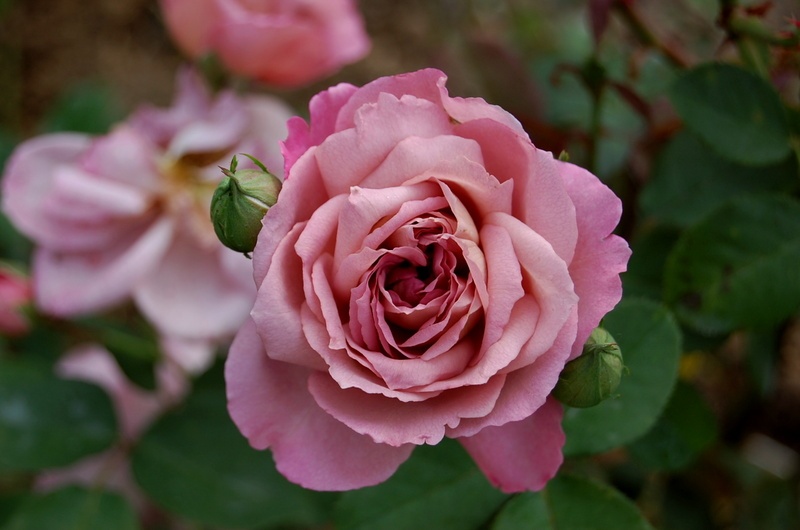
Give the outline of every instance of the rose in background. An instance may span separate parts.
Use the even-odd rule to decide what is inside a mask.
[[[41,312],[62,317],[100,312],[130,298],[160,333],[164,350],[191,371],[201,369],[210,359],[214,341],[231,336],[246,318],[253,301],[252,265],[245,257],[223,247],[216,239],[208,214],[211,195],[222,174],[217,166],[228,163],[233,153],[246,152],[258,157],[280,174],[279,141],[285,137],[289,110],[277,100],[260,96],[237,97],[229,91],[212,98],[194,73],[186,69],[179,77],[179,91],[174,105],[169,109],[141,108],[107,135],[97,138],[71,133],[43,135],[20,144],[8,162],[3,181],[3,209],[19,229],[37,243],[32,268],[35,301]]]
[[[24,313],[24,308],[31,303],[32,296],[29,278],[23,274],[6,265],[0,264],[0,334],[7,335],[19,335],[28,331],[30,324]]]
[[[370,42],[364,30],[364,22],[352,0],[161,0],[161,6],[168,29],[183,51],[195,59],[212,51],[231,72],[277,86],[291,87],[306,84],[334,73],[343,66],[363,58],[369,52]]]
[[[621,215],[621,201],[593,175],[534,147],[514,117],[481,99],[452,98],[446,93],[444,73],[432,69],[414,73],[379,79],[361,88],[342,83],[312,98],[309,124],[294,117],[283,145],[287,178],[277,204],[268,211],[254,254],[255,277],[259,290],[250,321],[236,336],[225,368],[229,410],[239,428],[255,449],[271,448],[279,471],[306,488],[341,491],[375,484],[388,478],[418,444],[437,444],[444,437],[458,438],[493,484],[507,492],[541,489],[562,464],[562,408],[550,395],[566,362],[578,355],[592,330],[621,297],[620,275],[631,253],[625,241],[611,234]]]
[[[74,348],[61,357],[55,367],[56,374],[65,379],[83,381],[96,384],[105,390],[111,399],[119,424],[119,439],[111,449],[91,456],[65,468],[46,471],[37,477],[36,483],[37,489],[46,490],[55,489],[66,484],[82,484],[95,487],[101,484],[105,487],[120,492],[141,509],[144,504],[144,497],[133,481],[129,465],[129,452],[146,428],[162,413],[179,402],[189,390],[186,376],[178,366],[168,361],[160,363],[156,369],[156,388],[152,391],[145,391],[130,382],[120,368],[112,355],[99,345],[88,344]]]

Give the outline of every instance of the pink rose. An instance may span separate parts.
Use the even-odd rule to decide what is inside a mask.
[[[28,331],[30,324],[22,309],[31,302],[32,294],[29,279],[25,276],[6,266],[0,266],[0,334],[9,335],[19,335]]]
[[[625,241],[611,234],[621,215],[621,201],[591,173],[536,149],[512,115],[479,99],[448,97],[444,74],[434,69],[380,79],[360,88],[342,83],[312,98],[310,125],[295,117],[283,147],[289,173],[277,204],[267,213],[254,254],[255,278],[259,288],[251,320],[234,339],[225,371],[230,411],[235,422],[254,448],[271,448],[279,470],[290,480],[313,489],[342,490],[375,484],[388,478],[418,444],[437,444],[445,436],[458,439],[494,484],[506,492],[541,489],[556,472],[562,460],[561,406],[549,396],[566,361],[578,355],[591,331],[621,297],[620,272],[625,270],[630,251]]]
[[[210,52],[216,53],[224,65],[233,72],[275,85],[290,87],[304,84],[332,74],[344,65],[357,61],[368,53],[370,44],[362,19],[352,0],[160,0],[167,26],[180,47],[190,56],[196,58]]]
[[[255,295],[251,279],[252,265],[244,256],[224,248],[217,240],[209,216],[210,195],[223,176],[217,165],[228,164],[233,153],[245,152],[258,157],[280,174],[280,139],[285,138],[288,109],[276,100],[260,97],[239,98],[226,91],[213,100],[198,80],[188,69],[180,78],[180,93],[171,109],[143,108],[105,137],[93,138],[80,134],[61,133],[36,137],[17,147],[7,166],[3,183],[3,207],[16,226],[37,243],[32,272],[35,300],[43,312],[61,317],[100,311],[131,298],[164,337],[163,347],[189,369],[199,369],[210,357],[210,342],[233,334],[247,317]]]

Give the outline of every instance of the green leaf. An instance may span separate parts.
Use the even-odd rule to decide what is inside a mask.
[[[658,227],[639,234],[631,241],[632,254],[629,261],[627,270],[622,276],[624,297],[629,298],[649,298],[660,302],[663,291],[663,270],[670,250],[678,239],[678,234],[676,230],[663,227]]]
[[[85,82],[76,85],[64,92],[45,116],[41,127],[44,132],[69,131],[80,132],[90,134],[105,134],[111,126],[123,117],[122,109],[114,95],[108,88],[98,83]]]
[[[688,465],[715,440],[717,435],[716,420],[712,412],[695,389],[687,384],[678,384],[662,416],[649,432],[629,447],[632,456],[650,469],[672,471],[684,468]]]
[[[566,435],[565,454],[571,455],[598,453],[629,443],[646,433],[654,424],[667,402],[677,376],[678,362],[681,349],[681,334],[676,322],[667,309],[653,302],[642,300],[627,300],[620,303],[603,321],[603,327],[613,335],[620,347],[629,374],[623,377],[618,390],[619,397],[609,399],[592,408],[584,409],[566,408],[563,424]]]
[[[109,447],[116,437],[116,421],[110,398],[98,387],[84,382],[61,380],[50,374],[17,363],[1,362],[0,367],[0,470],[9,471],[34,470],[65,465]]]
[[[92,490],[76,487],[69,487],[46,494],[32,497],[23,502],[2,530],[136,530],[140,528],[133,510],[123,498],[115,494],[98,490]]]
[[[723,333],[738,327],[760,329],[776,325],[792,315],[800,306],[800,229],[800,205],[785,196],[749,196],[726,203],[701,222],[685,232],[671,253],[665,272],[665,300],[674,306],[676,313],[685,323],[701,333]]]
[[[631,501],[616,490],[606,485],[586,478],[570,475],[560,474],[548,483],[547,487],[541,492],[518,495],[506,504],[492,525],[490,530],[518,530],[523,528],[541,530],[653,530],[651,526]]]
[[[789,127],[788,120],[777,94],[769,83],[755,74],[729,64],[711,63],[694,68],[676,81],[670,92],[671,99],[681,117],[689,128],[696,133],[723,157],[742,164],[763,165],[779,162],[790,154]]]
[[[663,222],[682,227],[694,224],[728,199],[754,192],[788,192],[796,189],[799,182],[797,160],[792,156],[766,167],[743,166],[726,160],[707,148],[690,132],[680,132],[667,146],[661,154],[654,169],[653,178],[641,194],[641,205],[644,212]]]
[[[311,525],[325,520],[332,501],[331,495],[311,492],[289,483],[277,472],[269,454],[252,449],[230,420],[226,410],[224,389],[220,386],[203,388],[194,392],[180,410],[161,418],[141,440],[132,457],[132,467],[136,481],[151,498],[166,509],[201,523],[225,527],[246,528],[283,524],[288,525]]]
[[[493,488],[463,449],[455,441],[446,440],[436,446],[420,446],[389,480],[377,486],[344,493],[336,507],[335,520],[337,530],[415,530],[423,528],[455,528],[467,530],[480,528],[507,498],[504,494]]]

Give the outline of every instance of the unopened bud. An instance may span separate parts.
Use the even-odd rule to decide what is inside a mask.
[[[211,203],[211,218],[217,236],[224,245],[238,252],[249,253],[254,249],[258,235],[262,226],[262,220],[267,211],[276,203],[281,187],[281,181],[274,175],[270,173],[262,163],[253,157],[246,155],[260,168],[237,170],[238,162],[234,155],[229,169],[221,168],[225,176],[214,192]]]
[[[624,368],[622,354],[615,340],[608,332],[601,328],[596,328],[592,333],[584,346],[582,355],[567,363],[552,394],[560,401],[571,407],[584,408],[591,407],[612,396],[619,385]]]

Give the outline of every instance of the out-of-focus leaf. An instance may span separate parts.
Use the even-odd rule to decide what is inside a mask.
[[[789,129],[788,120],[777,94],[768,82],[752,73],[732,65],[719,63],[711,63],[696,67],[677,80],[670,91],[671,99],[681,117],[689,128],[727,159],[744,164],[765,165],[782,161],[790,154]]]
[[[120,323],[97,317],[90,317],[77,321],[83,326],[89,329],[100,343],[114,356],[123,372],[132,382],[145,389],[152,390],[156,388],[155,363],[162,357],[155,335],[152,330],[144,326],[121,325]]]
[[[796,487],[791,482],[770,478],[765,478],[757,484],[746,491],[739,528],[743,530],[782,530],[800,528],[800,503],[798,503]]]
[[[775,331],[771,330],[766,332],[752,332],[747,334],[747,347],[746,364],[751,378],[757,390],[762,397],[768,396],[774,389],[776,374],[776,361],[778,354],[780,340]]]
[[[520,529],[555,530],[653,530],[651,526],[631,501],[616,490],[604,484],[582,477],[561,474],[549,482],[546,488],[541,492],[520,494],[508,502],[498,515],[490,530],[516,530]]]
[[[66,465],[90,454],[98,452],[110,446],[116,435],[116,422],[110,399],[99,387],[83,382],[62,380],[37,368],[0,360],[0,460],[0,471],[33,470]]]
[[[193,393],[182,408],[162,418],[144,435],[133,454],[132,467],[136,481],[153,500],[166,509],[203,524],[235,528],[258,528],[274,525],[313,525],[325,520],[332,501],[332,495],[313,492],[289,483],[277,472],[269,454],[252,449],[228,417],[223,387],[205,385]]]
[[[642,300],[627,300],[620,303],[603,321],[603,327],[611,333],[619,344],[629,374],[624,376],[618,390],[619,397],[609,399],[594,407],[583,409],[566,408],[563,424],[566,435],[565,455],[598,453],[629,443],[645,433],[652,427],[667,402],[677,376],[678,361],[681,350],[681,336],[679,328],[668,309],[653,302]]]
[[[100,490],[90,490],[72,486],[43,495],[38,495],[25,500],[1,530],[135,530],[140,528],[133,510],[125,500],[118,495]]]
[[[765,167],[743,166],[722,158],[689,132],[680,132],[667,146],[661,154],[655,167],[652,180],[645,188],[641,196],[641,204],[643,211],[663,222],[682,227],[688,226],[697,222],[728,199],[754,192],[787,192],[797,189],[799,183],[797,159],[792,156]]]
[[[632,455],[641,463],[652,469],[672,471],[682,469],[688,465],[715,440],[717,433],[715,416],[694,388],[685,384],[678,384],[662,416],[649,432],[629,447]]]
[[[643,297],[660,301],[663,291],[663,271],[670,250],[677,240],[679,234],[673,229],[657,227],[639,235],[631,241],[632,254],[628,264],[628,269],[623,275],[623,293],[626,298],[639,298]]]
[[[4,258],[13,260],[21,263],[27,262],[32,248],[31,243],[18,231],[4,214],[0,211],[0,252]]]
[[[402,465],[392,478],[380,485],[344,493],[336,507],[335,519],[337,530],[416,530],[422,528],[455,528],[467,530],[479,528],[488,521],[507,496],[492,487],[465,452],[456,442],[446,440],[436,446],[423,446],[416,448],[410,459]]]
[[[701,222],[685,232],[671,253],[665,272],[665,300],[674,306],[678,317],[701,333],[722,333],[738,327],[759,329],[774,326],[793,314],[800,305],[800,206],[788,197],[776,196],[747,196],[724,204]]]
[[[87,82],[76,85],[64,92],[60,98],[47,113],[43,120],[41,127],[44,132],[71,131],[92,134],[102,134],[107,132],[113,124],[123,118],[123,112],[120,105],[110,90],[101,84]]]

